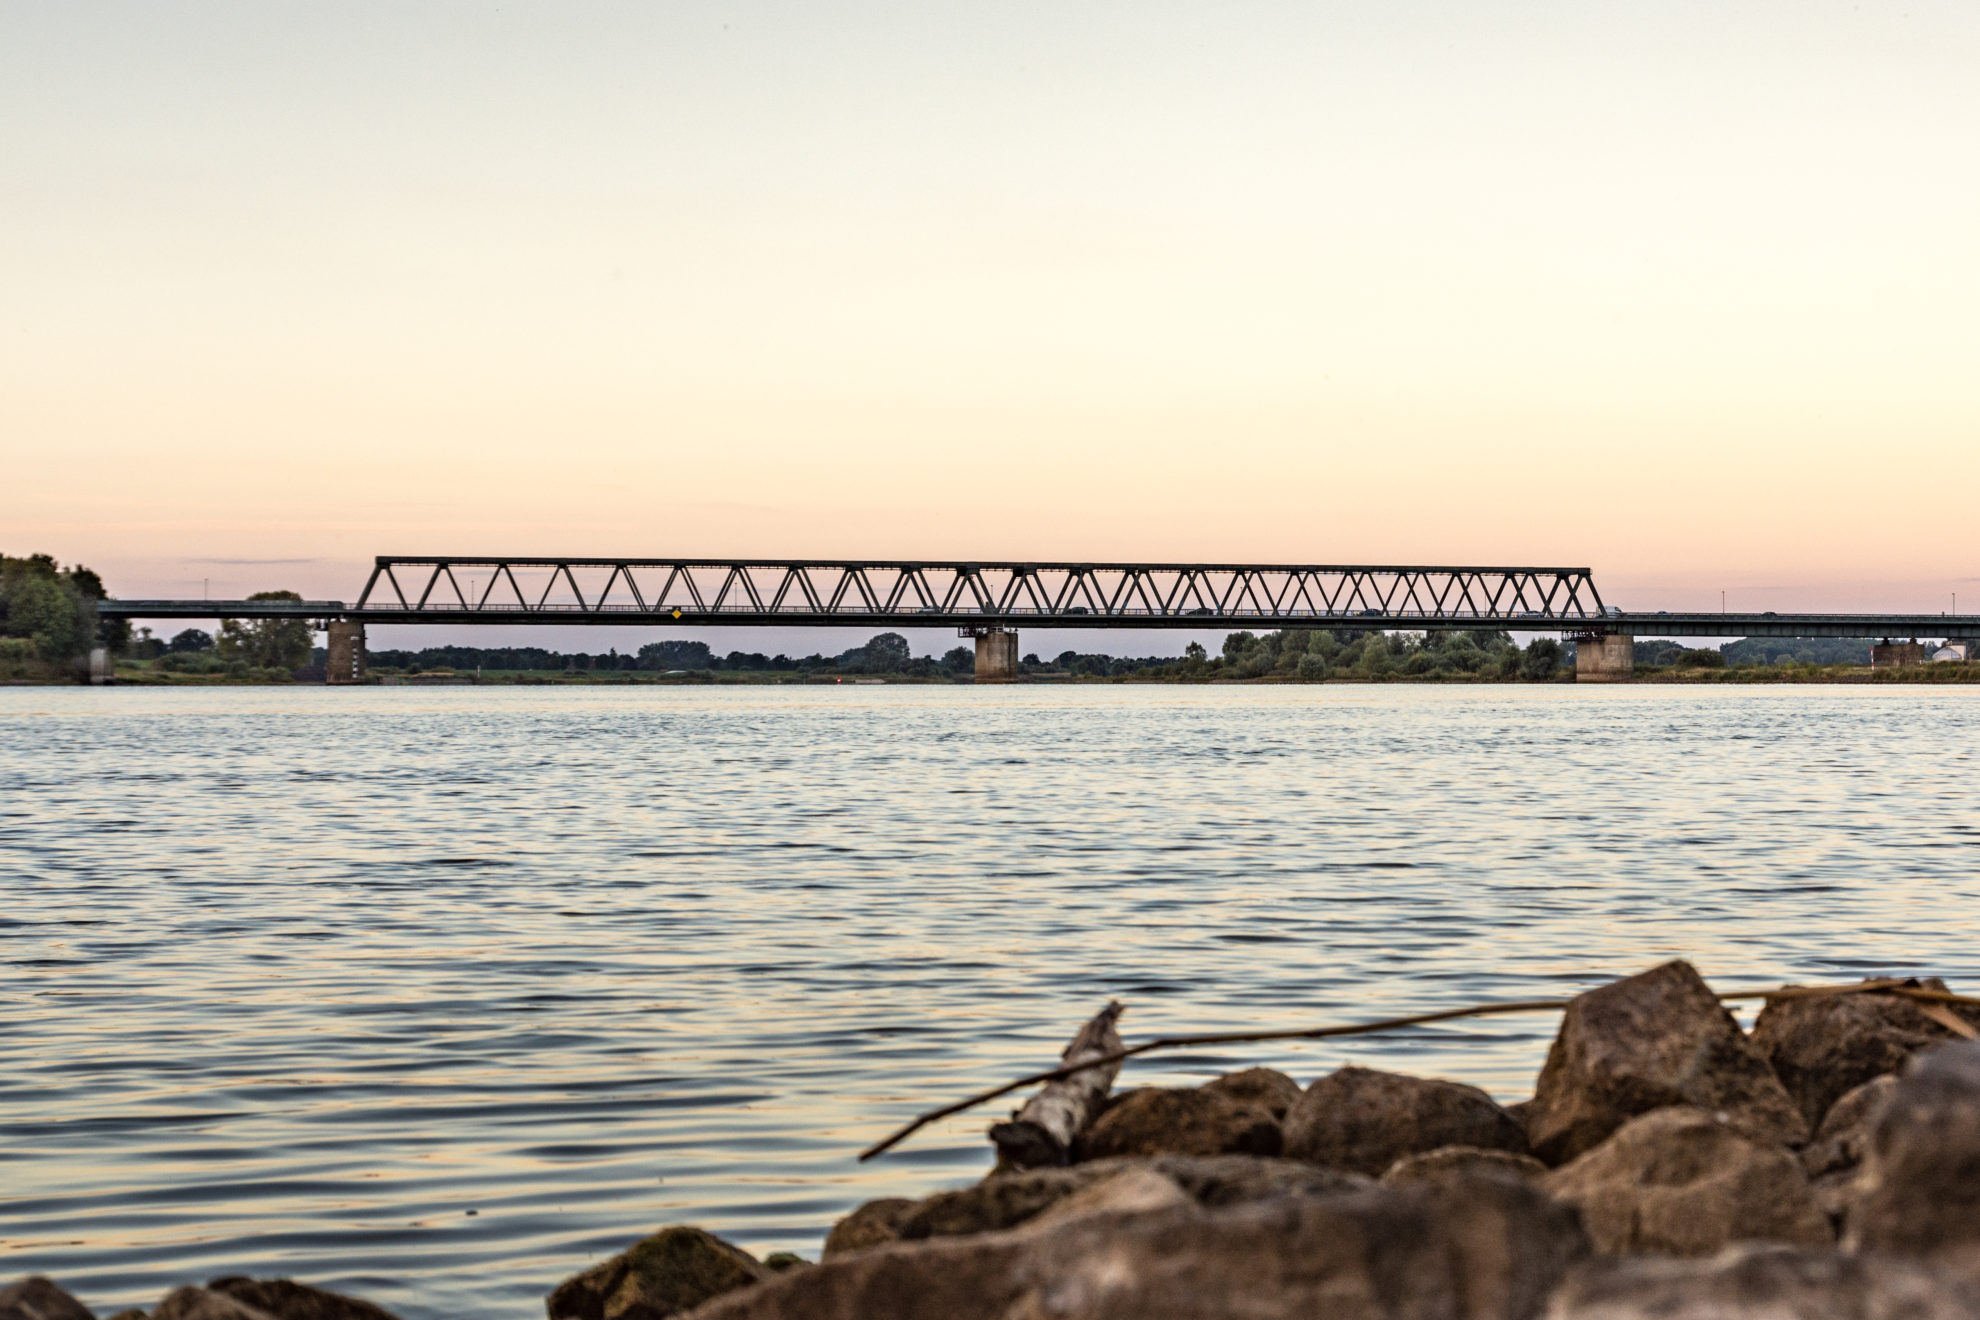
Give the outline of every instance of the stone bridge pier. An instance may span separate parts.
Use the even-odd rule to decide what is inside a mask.
[[[326,683],[331,685],[358,684],[366,681],[365,631],[362,623],[334,619],[327,624]]]
[[[1017,632],[1000,628],[968,628],[966,635],[974,636],[975,646],[974,678],[977,683],[1005,683],[1017,681],[1019,667],[1019,640]]]

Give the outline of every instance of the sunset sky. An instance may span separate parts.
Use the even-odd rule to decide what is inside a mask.
[[[815,4],[0,4],[0,549],[91,563],[122,596],[279,588],[352,599],[379,552],[1587,563],[1612,601],[1639,607],[1874,608],[1942,609],[1955,589],[1980,606],[1980,4],[1918,3]]]

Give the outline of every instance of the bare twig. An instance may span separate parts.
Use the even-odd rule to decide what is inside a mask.
[[[926,1113],[860,1153],[862,1162],[880,1155],[923,1127],[1029,1086],[1060,1080],[1088,1069],[1116,1065],[1129,1058],[1160,1050],[1210,1045],[1355,1036],[1470,1017],[1530,1012],[1564,1010],[1572,1000],[1552,999],[1485,1004],[1389,1019],[1304,1029],[1202,1034],[1160,1038],[1027,1076]],[[1787,986],[1770,989],[1717,994],[1720,1001],[1793,999],[1884,992],[1927,1003],[1980,1007],[1980,999],[1908,985],[1900,979],[1887,978],[1833,986]]]

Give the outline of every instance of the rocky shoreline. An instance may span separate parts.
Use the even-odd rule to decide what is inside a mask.
[[[1271,1069],[1249,1068],[1196,1087],[1112,1091],[1089,1076],[999,1125],[1000,1164],[978,1184],[926,1198],[869,1201],[832,1228],[816,1264],[783,1254],[761,1261],[700,1227],[668,1227],[561,1284],[547,1298],[549,1320],[1173,1320],[1383,1317],[1387,1320],[1703,1320],[1707,1317],[1832,1320],[1980,1320],[1980,1009],[1934,980],[1868,983],[1862,992],[1770,997],[1748,1035],[1689,964],[1673,961],[1571,1000],[1530,1100],[1509,1107],[1464,1084],[1346,1066],[1305,1086]],[[392,1320],[381,1308],[286,1280],[219,1279],[109,1320]],[[88,1309],[44,1278],[0,1288],[0,1320],[96,1320]],[[1113,1037],[1105,1013],[1067,1050],[1068,1059]]]

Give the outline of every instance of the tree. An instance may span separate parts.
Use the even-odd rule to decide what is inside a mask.
[[[57,665],[85,654],[95,639],[98,628],[96,603],[104,594],[99,576],[80,565],[62,571],[52,556],[38,554],[20,558],[0,557],[0,635],[24,640],[38,660]]]
[[[1521,676],[1531,681],[1542,681],[1552,678],[1561,665],[1565,652],[1560,642],[1552,638],[1535,638],[1525,649],[1520,666]]]
[[[911,647],[906,638],[899,633],[887,632],[872,637],[861,650],[863,654],[859,666],[869,673],[899,673],[905,671],[912,659]]]
[[[174,653],[187,653],[211,650],[215,644],[212,636],[201,629],[189,628],[181,631],[172,637],[166,646],[167,651]]]
[[[1201,644],[1195,641],[1190,641],[1185,648],[1184,655],[1185,662],[1196,666],[1203,664],[1207,658],[1207,651]]]
[[[974,664],[974,654],[970,649],[958,646],[947,652],[942,659],[943,664],[948,668],[955,671],[973,670]]]
[[[278,617],[251,620],[223,619],[217,644],[218,655],[227,660],[241,660],[255,667],[290,671],[310,663],[314,634],[307,619],[296,617]],[[251,594],[247,600],[285,601],[300,602],[303,597],[292,591],[269,591]]]
[[[638,664],[641,669],[662,671],[707,669],[712,666],[713,656],[710,648],[705,642],[671,639],[642,646],[638,653]]]
[[[1328,664],[1324,658],[1317,654],[1309,652],[1301,656],[1298,662],[1296,671],[1298,678],[1304,681],[1315,681],[1322,680],[1327,676]]]

